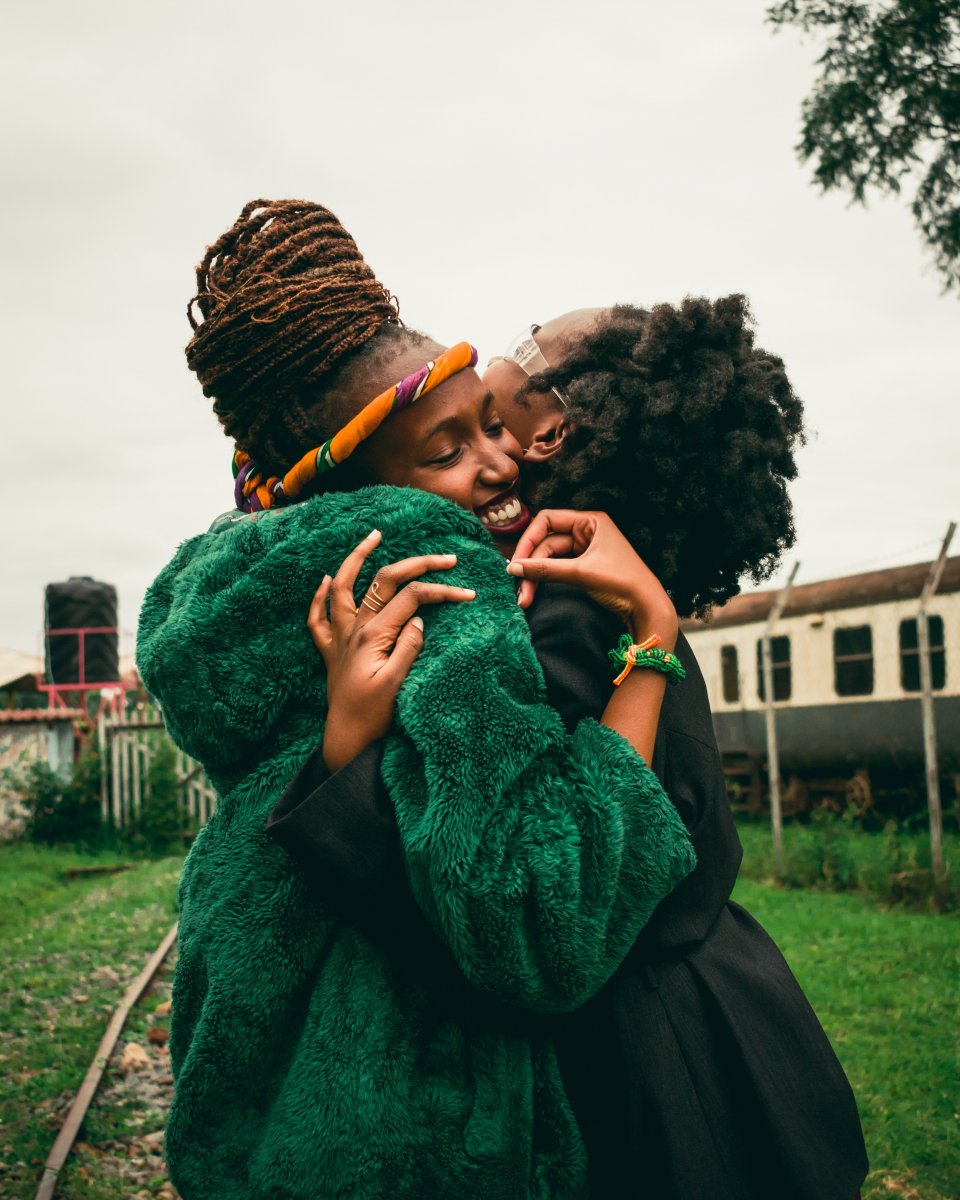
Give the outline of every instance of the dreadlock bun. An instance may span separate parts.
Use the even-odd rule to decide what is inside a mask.
[[[389,292],[378,282],[353,239],[333,213],[320,205],[298,200],[255,200],[245,205],[237,221],[207,251],[196,271],[197,291],[187,310],[194,333],[185,354],[227,435],[269,471],[283,471],[301,455],[319,432],[324,386],[344,360],[387,325],[399,325],[397,304]]]

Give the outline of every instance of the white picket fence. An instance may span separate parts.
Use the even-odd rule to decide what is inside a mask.
[[[158,710],[148,705],[140,705],[128,713],[101,713],[98,722],[98,743],[102,769],[101,812],[103,820],[120,829],[139,817],[144,798],[149,795],[150,764],[162,743],[169,740]],[[177,748],[176,769],[187,811],[201,826],[211,818],[216,806],[216,793],[207,780],[201,766]]]

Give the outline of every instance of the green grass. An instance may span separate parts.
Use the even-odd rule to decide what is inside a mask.
[[[880,908],[859,896],[781,889],[741,880],[734,896],[764,925],[779,944],[828,1033],[854,1087],[863,1121],[871,1167],[864,1200],[896,1195],[924,1200],[947,1200],[960,1194],[960,1069],[957,1010],[960,987],[960,927],[956,919]]]
[[[124,874],[67,881],[68,868],[123,862],[121,854],[94,856],[17,844],[0,849],[0,948],[4,964],[0,1001],[0,1194],[7,1200],[33,1197],[42,1168],[72,1096],[80,1085],[108,1021],[126,986],[132,981],[175,918],[175,895],[180,859],[141,861]],[[64,1199],[72,1194],[61,1185],[57,1194]]]
[[[960,986],[960,924],[955,918],[881,908],[861,895],[781,889],[744,879],[735,893],[777,939],[827,1030],[852,1081],[860,1104],[873,1169],[865,1191],[865,1200],[953,1200],[960,1192],[956,997]],[[26,1200],[31,1196],[67,1105],[81,1081],[123,988],[138,972],[174,918],[174,895],[180,860],[143,861],[122,875],[66,882],[63,873],[71,866],[122,861],[116,856],[91,857],[60,851],[16,847],[0,849],[0,948],[5,966],[0,991],[0,1190],[4,1200]],[[125,1186],[118,1166],[136,1134],[148,1132],[131,1110],[103,1103],[96,1105],[80,1135],[87,1147],[73,1155],[57,1189],[58,1200],[117,1200],[141,1193]],[[127,1035],[142,1041],[156,1000],[170,986],[168,977],[134,1010]],[[162,1194],[159,1175],[143,1194]]]

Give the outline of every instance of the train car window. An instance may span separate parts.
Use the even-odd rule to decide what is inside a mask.
[[[724,701],[730,703],[739,701],[740,696],[738,660],[738,653],[736,645],[722,645],[721,650],[721,662],[722,692]]]
[[[834,629],[834,662],[836,695],[843,696],[870,695],[874,688],[874,669],[871,625]]]
[[[790,700],[792,683],[790,649],[790,637],[785,635],[771,638],[771,650],[773,674],[773,700]],[[761,701],[765,699],[762,650],[762,639],[758,639],[757,646],[758,694]]]
[[[918,623],[916,619],[906,619],[900,623],[899,632],[901,672],[901,684],[904,691],[920,691],[919,647],[918,642]],[[944,689],[946,673],[943,621],[940,616],[928,615],[928,636],[930,647],[931,670],[933,690]]]

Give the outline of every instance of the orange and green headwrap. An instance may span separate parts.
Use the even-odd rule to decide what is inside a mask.
[[[383,392],[368,404],[334,436],[302,457],[283,477],[272,476],[267,479],[245,451],[237,449],[233,457],[234,493],[236,507],[244,511],[258,511],[295,502],[314,479],[347,459],[362,441],[371,436],[390,413],[405,408],[458,372],[475,365],[478,357],[476,349],[464,341],[441,353],[436,359]]]

